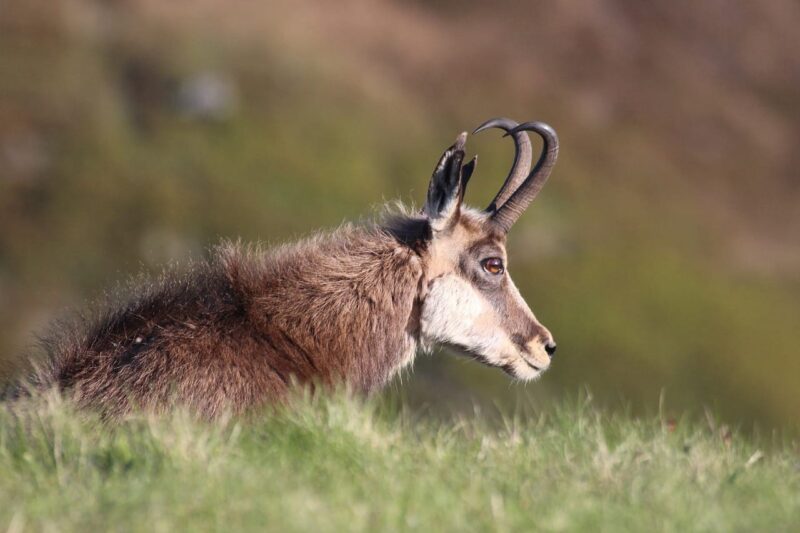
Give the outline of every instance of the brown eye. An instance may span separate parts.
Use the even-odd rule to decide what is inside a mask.
[[[482,265],[484,270],[488,273],[495,275],[499,275],[504,273],[504,267],[502,259],[495,257],[489,258],[482,261]]]

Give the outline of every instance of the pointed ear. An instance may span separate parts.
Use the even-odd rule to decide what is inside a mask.
[[[428,217],[432,230],[436,232],[445,230],[453,226],[457,222],[460,215],[460,207],[463,199],[466,183],[474,170],[475,159],[462,168],[464,156],[464,147],[466,140],[466,133],[462,133],[457,139],[454,145],[444,152],[433,173],[429,187],[424,212]]]

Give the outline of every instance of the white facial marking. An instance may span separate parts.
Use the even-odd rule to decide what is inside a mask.
[[[526,346],[528,353],[523,354],[517,345],[512,342],[496,311],[477,289],[468,282],[456,274],[444,274],[429,283],[427,295],[423,303],[421,317],[422,344],[428,345],[436,343],[448,344],[462,347],[475,354],[479,354],[486,363],[507,368],[519,379],[528,381],[537,378],[549,366],[550,360],[544,349],[543,343],[536,339]],[[529,309],[517,291],[516,295],[524,309]]]
[[[497,322],[494,310],[486,299],[469,283],[455,274],[447,274],[433,280],[429,285],[429,291],[423,304],[421,318],[421,330],[425,341],[431,343],[443,343],[457,345],[484,356],[490,363],[500,366],[509,364],[516,350],[507,335]]]

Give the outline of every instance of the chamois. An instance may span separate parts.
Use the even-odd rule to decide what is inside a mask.
[[[243,413],[255,407],[282,403],[294,386],[343,386],[360,394],[379,390],[401,369],[411,363],[419,350],[430,350],[435,344],[450,346],[487,365],[500,368],[519,380],[533,380],[549,367],[556,346],[551,333],[536,320],[506,271],[506,234],[544,185],[558,156],[558,139],[553,129],[540,121],[523,123],[497,117],[481,125],[474,133],[498,127],[515,141],[515,161],[501,189],[486,210],[474,210],[463,205],[465,188],[475,168],[476,158],[464,164],[466,132],[444,152],[434,170],[422,212],[398,212],[370,225],[349,225],[271,250],[228,242],[216,247],[208,260],[195,264],[188,272],[166,274],[156,281],[137,288],[128,300],[70,326],[62,326],[44,343],[48,362],[33,379],[40,385],[56,387],[81,405],[115,417],[137,408],[159,411],[176,402],[210,419],[226,411]],[[532,151],[528,130],[536,133],[545,141],[540,158],[531,171]]]

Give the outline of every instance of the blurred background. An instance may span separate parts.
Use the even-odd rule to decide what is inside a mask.
[[[458,133],[494,116],[543,120],[555,126],[562,140],[561,158],[547,187],[509,235],[510,270],[527,301],[560,343],[552,370],[534,385],[514,384],[500,372],[443,353],[424,358],[387,393],[432,411],[528,401],[542,406],[587,387],[603,403],[636,411],[656,410],[662,393],[669,410],[702,412],[704,406],[745,427],[797,427],[800,399],[800,42],[800,5],[794,0],[764,2],[595,0],[568,2],[495,2],[358,0],[316,1],[4,0],[0,8],[0,375],[9,376],[25,357],[35,356],[35,339],[51,320],[101,297],[104,291],[139,271],[158,273],[166,264],[201,257],[222,237],[279,242],[351,219],[367,218],[386,200],[422,203],[433,164]],[[512,158],[512,144],[494,131],[469,138],[468,148],[481,158],[466,201],[483,208],[500,186]]]

